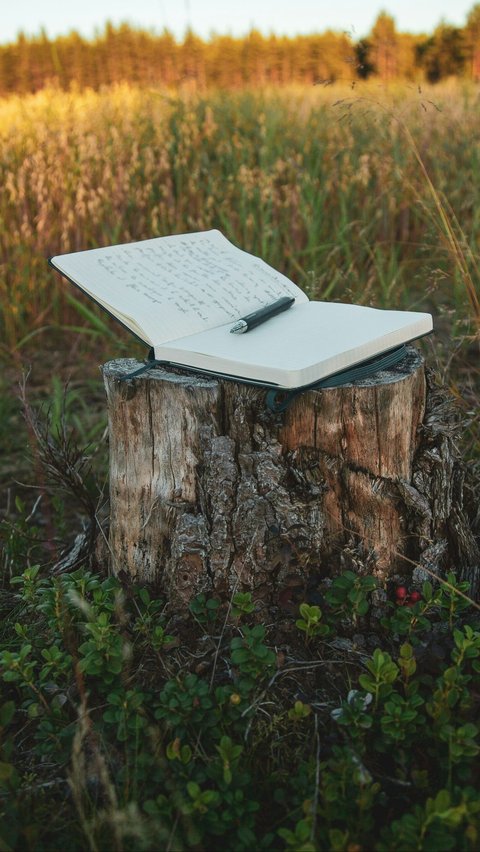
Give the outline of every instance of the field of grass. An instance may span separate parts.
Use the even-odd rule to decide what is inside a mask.
[[[397,850],[475,849],[479,837],[478,778],[479,729],[475,723],[480,673],[479,609],[451,575],[447,584],[419,588],[398,607],[393,584],[382,614],[375,603],[373,579],[346,574],[321,590],[322,612],[313,597],[302,611],[281,613],[264,628],[248,594],[227,603],[196,598],[189,618],[179,620],[164,601],[83,569],[51,578],[48,567],[81,528],[84,506],[106,488],[105,409],[98,365],[112,357],[142,354],[140,346],[47,266],[48,255],[216,226],[231,240],[280,269],[315,298],[432,311],[437,334],[423,344],[429,364],[454,393],[465,421],[463,451],[474,467],[479,465],[478,248],[480,233],[480,92],[476,87],[454,82],[432,89],[367,85],[198,93],[143,90],[122,86],[99,92],[45,92],[0,100],[0,542],[2,546],[0,670],[5,696],[0,709],[0,849],[186,849]],[[22,419],[16,383],[30,369],[26,393],[32,404],[49,406],[50,436],[59,433],[62,452],[92,459],[81,502],[52,490],[35,436],[35,419]]]
[[[45,262],[47,255],[158,235],[217,227],[248,251],[259,254],[317,296],[398,305],[428,305],[437,310],[454,309],[460,325],[467,315],[466,287],[425,174],[424,166],[460,237],[474,249],[479,233],[480,152],[478,146],[478,99],[476,90],[459,84],[426,92],[404,87],[386,92],[374,84],[360,88],[321,88],[181,95],[119,87],[111,91],[68,94],[52,91],[0,101],[0,179],[3,190],[0,202],[2,269],[1,279],[2,339],[7,350],[21,346],[26,336],[44,326],[69,321],[73,313]]]

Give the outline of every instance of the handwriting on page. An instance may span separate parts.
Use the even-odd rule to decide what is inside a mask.
[[[288,292],[288,288],[281,276],[260,260],[237,249],[222,238],[218,241],[207,233],[202,235],[177,236],[160,240],[116,246],[97,255],[96,262],[107,276],[135,296],[137,307],[149,310],[164,307],[166,317],[178,327],[178,335],[191,333],[210,324],[218,325],[238,318],[242,311],[262,306]]]

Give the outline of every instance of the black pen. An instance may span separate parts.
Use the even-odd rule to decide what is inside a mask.
[[[239,334],[245,333],[249,331],[268,320],[272,317],[290,308],[295,301],[295,297],[283,297],[273,303],[254,312],[242,318],[236,322],[230,330],[230,333]]]

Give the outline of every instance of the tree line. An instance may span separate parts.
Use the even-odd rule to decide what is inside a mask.
[[[125,81],[141,85],[178,86],[188,82],[199,88],[211,87],[238,88],[248,85],[303,83],[312,84],[377,77],[383,81],[398,79],[438,81],[451,76],[461,76],[480,81],[480,3],[471,8],[463,28],[441,22],[431,35],[414,35],[397,31],[393,17],[382,11],[367,38],[356,41],[347,34],[330,31],[324,33],[291,37],[271,35],[265,36],[255,30],[240,38],[229,35],[214,35],[206,42],[189,30],[179,43],[167,29],[159,34],[122,24],[116,27],[108,22],[103,31],[88,41],[75,32],[51,40],[43,30],[38,36],[30,37],[20,34],[14,43],[0,45],[0,95],[34,92],[51,83],[66,89],[73,87],[98,89],[102,86]]]

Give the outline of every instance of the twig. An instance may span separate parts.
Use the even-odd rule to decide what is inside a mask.
[[[238,578],[236,578],[228,604],[227,610],[221,631],[217,644],[214,656],[209,687],[209,691],[211,691],[216,671],[216,667],[224,633],[227,625],[232,606],[233,599],[238,585]]]

